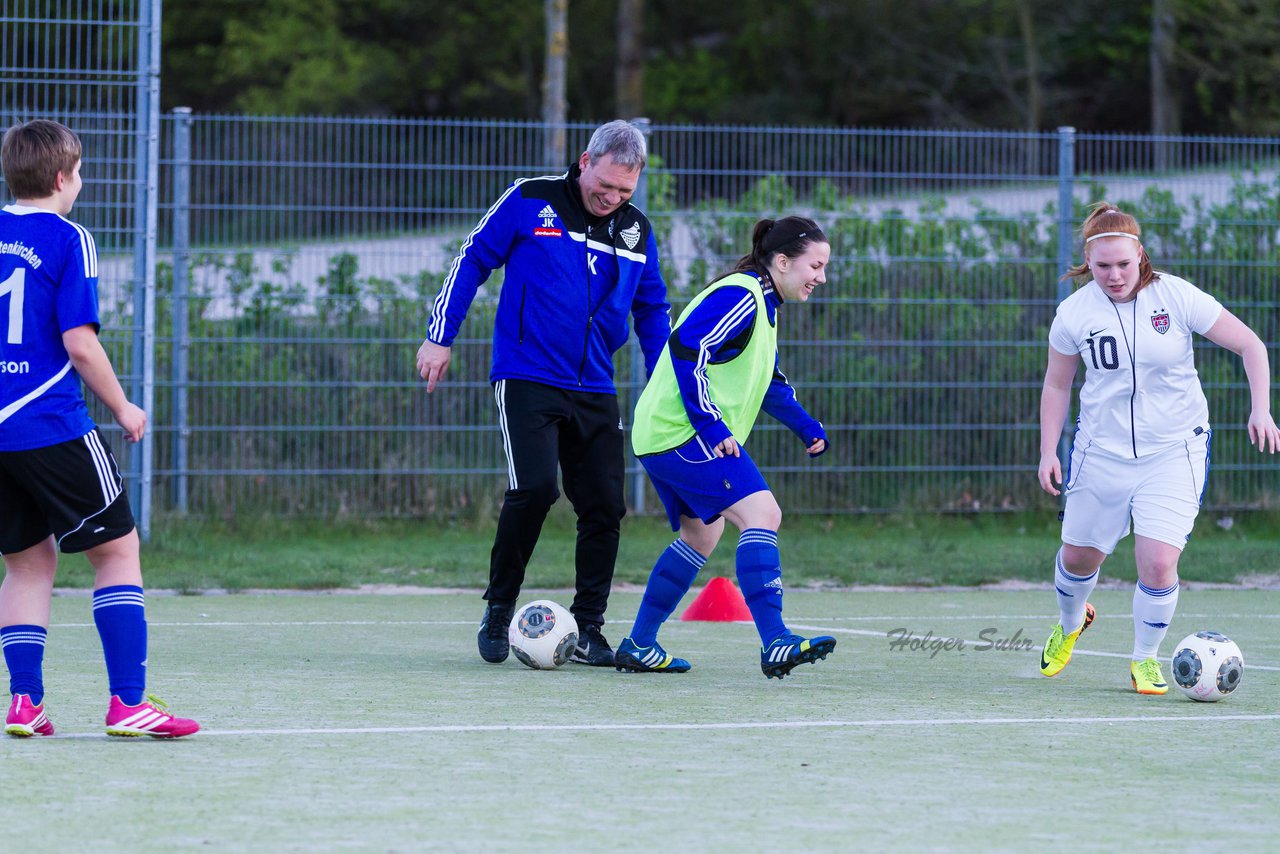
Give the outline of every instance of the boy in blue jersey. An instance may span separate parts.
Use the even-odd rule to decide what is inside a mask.
[[[98,339],[96,246],[88,230],[66,219],[81,191],[81,143],[74,133],[56,121],[36,120],[8,129],[0,149],[4,179],[16,202],[0,210],[0,550],[6,572],[0,587],[0,644],[10,675],[10,703],[4,732],[12,736],[52,735],[55,728],[45,713],[42,667],[58,551],[85,552],[95,571],[93,613],[104,651],[111,696],[105,722],[107,735],[173,738],[196,733],[198,723],[171,715],[163,703],[145,694],[147,634],[137,532],[115,459],[90,416],[79,384],[83,381],[112,412],[129,442],[139,442],[145,431],[147,414],[128,400]]]
[[[740,530],[736,554],[737,576],[761,640],[761,669],[768,678],[782,678],[798,665],[823,659],[836,647],[833,637],[804,638],[789,631],[782,618],[783,590],[778,542],[781,510],[745,445],[760,410],[766,411],[791,429],[802,441],[811,458],[826,452],[828,441],[822,425],[805,411],[777,363],[777,314],[784,302],[804,302],[824,280],[831,247],[821,229],[810,219],[795,216],[756,223],[751,250],[732,271],[711,284],[683,311],[637,405],[632,444],[680,536],[659,557],[650,576],[631,635],[622,641],[615,656],[615,669],[636,672],[687,672],[690,662],[667,654],[657,642],[657,632],[689,588],[722,535],[726,518]]]

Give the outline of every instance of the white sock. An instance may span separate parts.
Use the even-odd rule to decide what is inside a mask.
[[[1095,589],[1098,578],[1097,570],[1087,577],[1079,577],[1072,575],[1065,570],[1062,560],[1062,552],[1060,548],[1055,558],[1055,570],[1054,581],[1060,613],[1060,622],[1065,633],[1069,634],[1077,630],[1083,625],[1088,595]]]
[[[1166,634],[1178,601],[1179,585],[1177,581],[1165,589],[1151,589],[1140,582],[1136,585],[1133,600],[1134,643],[1132,657],[1134,661],[1157,657],[1159,646]]]

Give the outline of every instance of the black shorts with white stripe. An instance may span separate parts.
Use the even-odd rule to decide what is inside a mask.
[[[134,529],[135,523],[116,461],[96,427],[81,438],[37,449],[0,452],[0,554],[14,554],[36,545],[52,534],[63,553],[81,552],[125,535]]]

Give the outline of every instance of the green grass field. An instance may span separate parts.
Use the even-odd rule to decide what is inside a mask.
[[[160,520],[142,558],[149,587],[192,592],[209,589],[238,591],[258,588],[311,589],[351,588],[366,584],[469,588],[485,585],[493,536],[492,519],[454,525],[430,521],[290,520],[246,514],[231,521]],[[973,585],[1012,580],[1048,582],[1062,530],[1053,513],[1020,515],[797,517],[785,519],[780,534],[785,578],[790,586],[911,585]],[[1184,579],[1203,582],[1280,585],[1280,516],[1270,512],[1234,516],[1203,513],[1179,570]],[[563,501],[545,527],[529,570],[529,582],[555,588],[572,586],[574,527]],[[616,579],[643,585],[656,557],[674,537],[664,519],[630,516],[624,520]],[[1132,538],[1127,538],[1103,567],[1104,578],[1135,580]],[[70,587],[89,587],[92,575],[82,555],[64,558],[58,583]],[[729,532],[704,572],[732,576],[734,532]]]
[[[87,596],[56,597],[46,662],[47,704],[59,737],[0,742],[0,763],[9,794],[5,838],[31,840],[30,851],[531,850],[676,851],[1113,850],[1131,846],[1226,851],[1273,850],[1280,833],[1274,790],[1280,769],[1280,595],[1273,591],[1208,589],[1190,584],[1161,654],[1189,631],[1211,627],[1233,636],[1246,654],[1242,689],[1220,704],[1196,704],[1177,694],[1142,698],[1128,689],[1129,589],[1101,589],[1093,597],[1100,615],[1062,676],[1048,681],[1037,674],[1038,649],[1056,613],[1051,590],[792,591],[785,610],[792,629],[838,636],[836,653],[780,682],[760,675],[757,639],[750,624],[670,622],[661,635],[666,648],[694,662],[689,675],[636,675],[570,665],[550,673],[481,662],[473,640],[482,605],[476,594],[151,596],[150,683],[176,710],[201,719],[206,730],[183,742],[107,739],[101,732],[106,683]],[[891,649],[889,631],[967,640],[964,650]],[[638,594],[620,591],[612,599],[607,636],[620,641],[638,604]],[[1011,639],[1019,649],[990,649],[979,637]],[[567,591],[528,591],[564,601]]]

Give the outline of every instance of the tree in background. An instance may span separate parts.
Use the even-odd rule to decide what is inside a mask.
[[[630,118],[641,116],[645,111],[644,94],[644,0],[618,0],[617,25],[617,61],[615,67],[615,111],[619,117]]]
[[[1174,0],[1153,0],[1150,48],[1151,78],[1151,133],[1159,135],[1172,135],[1180,132],[1180,116],[1174,84],[1177,23],[1173,8]]]
[[[565,98],[566,69],[569,61],[569,48],[567,26],[569,0],[544,0],[546,40],[542,96],[542,120],[547,129],[543,157],[545,165],[557,167],[566,160],[566,137],[564,125],[567,119],[567,106]]]
[[[509,1],[466,4],[440,0],[172,0],[165,4],[162,100],[166,106],[188,105],[200,110],[249,112],[254,114],[299,113],[424,116],[479,116],[537,118],[540,110],[539,76],[543,69],[542,4]]]
[[[1179,88],[1190,96],[1183,100],[1184,111],[1192,114],[1184,123],[1187,128],[1206,126],[1227,131],[1238,128],[1250,133],[1280,135],[1280,21],[1280,0],[1169,0],[1175,7],[1181,22],[1179,32],[1189,31],[1189,37],[1179,38],[1176,50],[1177,62],[1186,69]]]
[[[683,121],[880,126],[1050,128],[1065,124],[1098,131],[1181,130],[1194,133],[1275,133],[1280,127],[1280,41],[1280,0],[1077,0],[1069,5],[1010,0],[567,0],[569,57],[564,77],[567,117],[578,122],[642,113],[660,122]],[[477,117],[539,119],[544,101],[540,84],[546,70],[545,5],[521,0],[483,0],[465,5],[448,0],[169,0],[164,7],[164,106],[188,105],[202,111]]]

